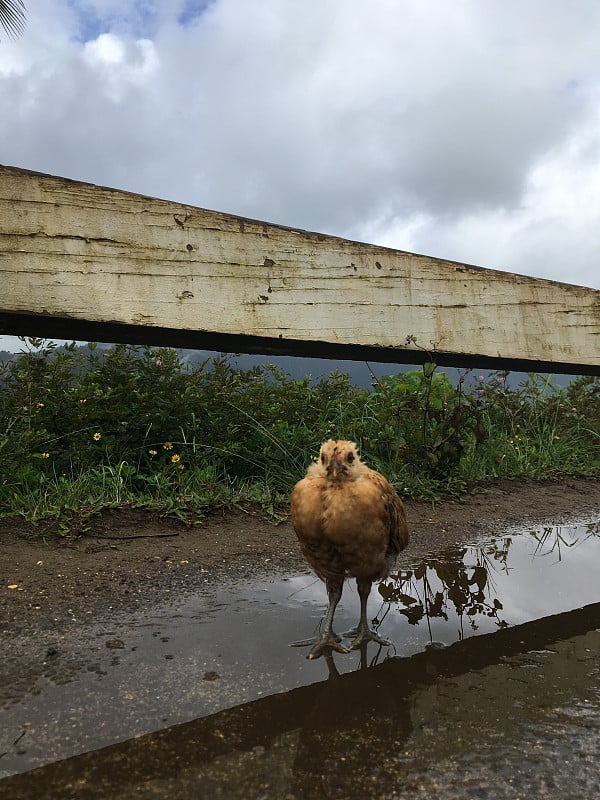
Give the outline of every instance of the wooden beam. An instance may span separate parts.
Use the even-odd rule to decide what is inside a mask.
[[[431,357],[441,364],[600,374],[600,291],[478,267],[294,229],[10,167],[0,167],[0,328],[2,332],[79,339],[157,343],[205,349],[418,363]]]

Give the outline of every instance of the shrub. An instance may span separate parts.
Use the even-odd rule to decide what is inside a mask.
[[[448,375],[431,363],[405,373],[376,379],[371,390],[353,386],[346,374],[336,372],[314,383],[308,377],[298,380],[271,366],[240,370],[225,356],[198,363],[171,349],[118,345],[108,350],[97,347],[56,346],[38,339],[28,339],[23,353],[0,368],[0,500],[3,514],[25,514],[31,518],[129,502],[182,516],[246,499],[274,510],[283,503],[323,440],[332,437],[356,440],[367,463],[384,472],[402,493],[429,499],[463,491],[473,481],[499,477],[544,477],[563,474],[596,475],[600,473],[600,381],[579,377],[565,389],[556,389],[548,378],[531,375],[514,389],[506,372],[485,377],[464,373],[454,387]]]

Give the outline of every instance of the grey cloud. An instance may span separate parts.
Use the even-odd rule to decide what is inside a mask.
[[[421,251],[485,264],[495,257],[549,272],[557,270],[553,256],[556,229],[580,239],[569,250],[585,275],[591,251],[584,235],[569,222],[552,222],[549,209],[537,220],[529,213],[520,228],[515,220],[527,205],[532,172],[582,131],[589,131],[584,157],[593,169],[600,159],[600,138],[596,118],[600,88],[599,3],[538,0],[519,6],[503,3],[382,0],[376,4],[336,0],[311,5],[297,0],[267,0],[259,5],[240,0],[217,0],[185,27],[178,22],[185,3],[157,2],[147,44],[135,40],[135,18],[114,23],[122,61],[95,59],[72,37],[79,26],[66,5],[60,6],[65,36],[58,44],[43,29],[45,13],[50,20],[54,7],[41,0],[23,43],[25,69],[3,72],[0,52],[0,88],[11,113],[0,116],[1,161],[248,216],[358,238],[367,230],[404,230],[407,222],[420,215],[428,221],[412,239]],[[485,220],[498,210],[511,216],[509,243],[495,253],[486,243]],[[94,19],[115,20],[119,5],[113,0],[96,0]],[[482,221],[475,230],[463,221],[479,214]],[[470,232],[471,240],[463,242],[455,231]]]

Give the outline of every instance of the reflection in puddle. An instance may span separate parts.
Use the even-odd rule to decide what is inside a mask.
[[[312,632],[324,611],[324,588],[308,575],[225,588],[147,617],[124,620],[99,635],[98,671],[80,670],[66,686],[40,679],[35,688],[39,695],[24,694],[0,713],[0,729],[9,733],[0,746],[0,767],[7,775],[118,741],[124,742],[1,782],[11,797],[128,796],[151,797],[394,797],[402,786],[402,797],[534,796],[534,779],[565,796],[594,796],[590,781],[597,780],[592,755],[600,744],[599,658],[600,594],[597,577],[600,554],[600,525],[591,524],[513,533],[425,558],[380,586],[381,605],[371,602],[382,635],[394,641],[394,648],[369,647],[367,651],[309,662],[287,643]],[[354,623],[359,597],[346,591],[339,612],[339,630]],[[563,767],[576,746],[576,775]],[[117,651],[106,646],[105,640],[124,644]],[[569,794],[565,774],[578,791]],[[563,764],[560,776],[554,775],[557,759]],[[27,722],[27,734],[12,746]],[[157,732],[135,739],[129,737],[152,730]]]
[[[430,642],[440,641],[445,644],[479,633],[484,633],[599,601],[600,595],[597,576],[600,559],[600,524],[594,524],[550,527],[492,539],[425,558],[416,567],[399,571],[396,578],[380,584],[379,591],[384,601],[379,617],[397,628],[402,625],[394,615],[399,613],[409,625],[417,627],[414,633],[391,634],[394,641],[401,640],[402,655],[411,641],[416,648]]]

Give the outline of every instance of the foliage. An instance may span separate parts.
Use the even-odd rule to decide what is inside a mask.
[[[407,461],[437,479],[443,479],[453,472],[459,463],[466,447],[482,439],[479,409],[473,399],[463,391],[464,377],[461,378],[456,389],[452,386],[447,374],[436,371],[436,364],[429,362],[424,364],[423,369],[411,371],[404,374],[385,377],[377,382],[376,390],[382,397],[389,413],[386,426],[386,436],[396,440],[395,459]]]
[[[516,390],[511,389],[507,373],[495,373],[486,380],[481,376],[474,392],[482,423],[485,444],[471,451],[461,465],[466,474],[474,474],[482,478],[527,476],[536,479],[567,475],[598,476],[600,468],[600,379],[592,377],[578,377],[566,388],[555,388],[550,379],[530,373]]]
[[[556,389],[549,380],[533,374],[513,389],[505,372],[486,377],[464,373],[454,387],[449,377],[432,363],[406,373],[375,379],[372,390],[354,387],[345,374],[336,372],[314,383],[309,377],[298,380],[271,366],[236,370],[225,355],[203,363],[185,360],[173,349],[118,345],[108,350],[71,345],[61,348],[39,339],[27,339],[23,353],[0,367],[0,506],[3,514],[21,514],[33,520],[95,511],[106,506],[130,503],[190,519],[218,506],[250,501],[275,514],[325,438],[355,439],[367,463],[385,473],[402,494],[431,499],[464,491],[472,482],[498,477],[542,477],[600,474],[600,380],[578,377],[565,389]]]
[[[25,26],[25,15],[26,9],[23,0],[0,0],[0,27],[4,29],[10,38],[14,39],[23,34]]]

